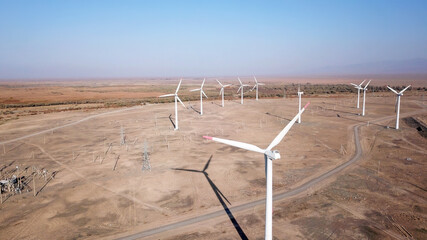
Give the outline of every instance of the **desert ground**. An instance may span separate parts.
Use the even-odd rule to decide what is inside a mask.
[[[10,118],[0,125],[0,158],[1,180],[17,175],[22,191],[3,192],[0,207],[0,239],[227,239],[262,239],[264,235],[265,172],[263,155],[246,151],[202,139],[206,135],[250,143],[265,148],[298,112],[298,100],[291,91],[283,98],[246,99],[242,106],[234,88],[229,90],[224,109],[220,105],[217,86],[210,82],[207,87],[209,99],[204,99],[203,116],[199,116],[200,103],[192,98],[183,98],[186,108],[178,104],[179,130],[173,131],[174,104],[152,101],[127,107],[106,108],[104,104],[95,102],[49,106],[27,106],[8,108],[1,111],[13,111]],[[361,109],[356,108],[356,93],[344,93],[303,95],[303,103],[312,102],[303,114],[301,124],[295,124],[283,141],[276,147],[282,158],[273,162],[273,192],[275,196],[273,218],[273,236],[279,239],[427,239],[426,167],[427,153],[427,140],[425,136],[427,121],[427,103],[424,90],[413,90],[404,95],[401,100],[401,128],[395,129],[395,95],[390,92],[368,92],[366,100],[366,116],[361,116]],[[86,100],[84,91],[76,97],[73,86],[58,86],[52,82],[48,90],[27,91],[25,87],[12,87],[2,98],[3,103],[26,103],[57,101],[54,97],[43,97],[43,91],[63,93],[66,97],[60,101]],[[143,95],[149,98],[174,92],[175,80],[150,90],[150,82],[132,93],[128,85],[117,85],[109,96],[93,94],[94,99],[119,99],[122,95],[136,100]],[[142,171],[145,148],[148,152],[151,171]],[[361,157],[354,158],[356,152],[355,130],[361,144]],[[181,91],[197,88],[199,80],[191,80]],[[322,178],[327,173],[343,165],[351,159],[355,160],[341,170]],[[285,194],[295,189],[303,189],[289,196]]]

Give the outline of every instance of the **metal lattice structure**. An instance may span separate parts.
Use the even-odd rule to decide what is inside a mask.
[[[143,158],[143,162],[142,171],[150,171],[151,173],[151,168],[149,154],[146,140],[144,144]]]
[[[123,126],[121,126],[120,137],[120,145],[125,145],[126,144],[125,139],[125,135],[124,131]]]

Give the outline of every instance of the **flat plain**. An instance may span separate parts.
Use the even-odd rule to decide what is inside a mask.
[[[209,99],[204,100],[204,116],[198,115],[199,102],[191,98],[184,100],[185,108],[179,105],[179,131],[173,131],[174,103],[148,102],[127,107],[106,108],[103,104],[95,102],[52,106],[25,106],[11,110],[13,116],[0,125],[0,159],[1,179],[15,175],[21,177],[23,188],[21,193],[3,193],[0,208],[0,239],[54,239],[60,236],[64,239],[113,239],[147,232],[145,239],[262,239],[264,235],[264,217],[265,177],[263,156],[205,140],[201,137],[206,135],[246,142],[265,148],[298,111],[298,100],[291,91],[283,98],[245,99],[242,106],[234,88],[229,91],[224,108],[220,107],[217,88],[212,82],[207,85]],[[427,118],[427,107],[424,91],[412,91],[402,97],[401,114],[401,129],[395,131],[394,94],[386,92],[368,92],[365,117],[360,116],[361,110],[356,108],[356,94],[350,93],[303,96],[303,105],[310,100],[311,104],[303,115],[301,124],[296,124],[277,148],[283,157],[273,163],[274,178],[273,185],[275,195],[291,191],[349,161],[355,153],[354,127],[359,125],[358,130],[363,155],[346,168],[292,196],[274,201],[273,234],[278,239],[408,239],[423,239],[427,237],[426,171],[427,139],[422,134]],[[144,86],[130,87],[129,82],[124,85],[116,84],[107,97],[101,91],[99,99],[119,99],[124,95],[130,98],[151,97],[173,92],[177,82],[170,80],[150,89],[155,82],[147,81]],[[41,90],[24,94],[27,98],[12,94],[3,99],[17,99],[14,103],[27,103],[58,101],[58,97],[39,101],[44,96]],[[59,101],[87,100],[86,92],[64,94],[74,86],[62,86],[52,83],[48,92],[60,92],[67,96]],[[149,153],[151,171],[141,171],[145,146]],[[199,80],[189,80],[181,91],[187,95],[190,88],[196,86]],[[171,224],[171,229],[148,235],[150,230]],[[202,220],[186,224],[187,220],[203,216]],[[238,207],[258,201],[262,202],[246,208]],[[95,91],[88,86],[79,86],[80,90]],[[121,144],[121,128],[125,137],[125,144]],[[282,80],[270,80],[273,85]],[[31,111],[35,114],[19,114]]]

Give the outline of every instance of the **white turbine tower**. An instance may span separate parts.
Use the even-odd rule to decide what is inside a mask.
[[[365,100],[367,88],[369,84],[371,81],[370,79],[369,81],[365,86],[363,89],[363,105],[362,116],[366,115],[365,114]]]
[[[208,98],[204,91],[203,92],[203,88],[205,81],[205,79],[204,79],[201,85],[200,89],[196,89],[190,90],[191,92],[196,91],[200,91],[200,115],[203,115],[203,95],[207,98]]]
[[[352,85],[356,88],[358,93],[357,102],[357,107],[359,110],[359,104],[360,100],[359,102],[360,96],[360,90],[364,89],[361,87],[362,85],[366,80],[366,79],[362,81],[359,85],[352,83],[350,84]]]
[[[224,88],[232,85],[230,84],[228,84],[224,85],[220,83],[218,79],[216,79],[216,80],[221,87],[220,94],[221,96],[222,94],[222,107],[224,107]]]
[[[185,106],[180,99],[177,94],[179,90],[182,80],[181,78],[180,81],[176,90],[174,94],[169,94],[158,96],[161,97],[167,97],[174,96],[175,98],[175,126],[174,130],[178,130],[178,116],[177,101],[179,101],[184,107],[185,109]]]
[[[238,88],[237,93],[240,91],[241,93],[241,104],[243,104],[243,100],[244,88],[245,86],[249,86],[250,85],[246,85],[242,83],[239,77],[238,76],[238,80],[240,84],[239,90]]]
[[[390,87],[388,85],[387,87],[393,92],[397,95],[396,103],[395,107],[396,117],[396,128],[398,131],[399,127],[399,122],[400,106],[400,98],[403,94],[403,92],[407,90],[411,85],[410,85],[403,89],[402,91],[398,92]]]
[[[225,144],[244,149],[264,154],[265,165],[266,181],[266,196],[265,219],[265,239],[270,240],[272,239],[272,219],[273,205],[272,183],[273,177],[272,164],[272,160],[280,159],[280,153],[276,150],[271,150],[278,144],[279,144],[290,129],[307,107],[311,103],[307,103],[304,107],[287,125],[274,139],[266,149],[262,149],[254,145],[231,140],[222,139],[208,136],[204,136],[205,139],[211,140]]]
[[[303,92],[300,91],[300,86],[298,86],[298,90],[297,94],[298,92],[299,102],[299,111],[301,111],[301,97],[303,93]],[[301,123],[301,116],[299,116],[298,121],[298,123]]]
[[[266,85],[263,83],[259,83],[254,75],[255,84],[253,88],[250,90],[253,91],[256,87],[256,99],[258,102],[258,86],[261,85]]]

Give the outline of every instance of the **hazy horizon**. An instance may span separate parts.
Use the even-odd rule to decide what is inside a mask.
[[[271,1],[267,2],[249,1],[185,1],[181,2],[169,1],[140,2],[136,1],[74,1],[66,2],[34,1],[0,2],[0,79],[37,79],[150,78],[171,78],[179,76],[195,77],[202,76],[248,76],[253,74],[265,76],[292,76],[318,74],[379,73],[387,74],[390,69],[399,68],[395,73],[424,73],[427,65],[427,2],[423,1],[296,1]],[[421,59],[417,66],[413,67],[414,59]],[[377,66],[363,66],[375,62]]]

